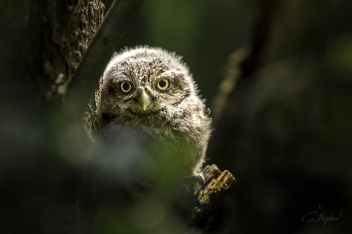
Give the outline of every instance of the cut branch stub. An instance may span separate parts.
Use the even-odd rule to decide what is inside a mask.
[[[221,209],[220,205],[219,205],[224,195],[230,188],[235,181],[236,181],[234,177],[230,172],[226,170],[221,172],[217,166],[213,164],[214,165],[209,165],[204,168],[203,172],[205,183],[204,189],[199,191],[198,199],[198,204],[194,208],[190,219],[192,223],[196,226],[205,226],[207,227],[216,225],[221,222],[221,217],[217,217],[218,209]]]

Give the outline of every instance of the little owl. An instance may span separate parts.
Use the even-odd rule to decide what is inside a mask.
[[[186,65],[182,62],[180,57],[159,48],[139,47],[132,49],[127,49],[114,55],[105,69],[103,76],[100,101],[101,122],[103,137],[110,138],[128,129],[146,136],[151,139],[154,144],[163,149],[162,154],[163,162],[181,162],[179,173],[181,177],[188,177],[196,175],[200,170],[203,163],[207,146],[211,131],[211,120],[206,113],[204,102],[199,96],[195,83]]]

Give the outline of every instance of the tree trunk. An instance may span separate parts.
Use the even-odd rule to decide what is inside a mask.
[[[0,21],[1,25],[0,49],[1,96],[0,101],[2,107],[0,125],[1,150],[0,165],[1,190],[0,233],[83,233],[86,222],[86,215],[80,202],[85,185],[85,164],[76,158],[82,157],[82,153],[73,152],[75,147],[70,146],[69,127],[63,124],[65,116],[61,107],[69,84],[90,42],[101,23],[104,16],[104,6],[100,0],[88,1],[84,0],[72,1],[45,1],[14,0],[16,1],[1,1],[0,6],[2,12]],[[80,166],[73,166],[75,162]]]

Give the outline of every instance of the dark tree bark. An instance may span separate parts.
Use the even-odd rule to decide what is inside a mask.
[[[65,96],[68,86],[82,59],[90,43],[102,21],[104,16],[104,6],[101,1],[97,0],[93,1],[88,1],[82,0],[80,1],[70,1],[66,2],[60,1],[51,1],[47,3],[47,6],[43,6],[48,13],[40,18],[44,21],[40,30],[43,34],[40,46],[30,53],[39,57],[34,63],[29,65],[33,68],[35,64],[40,65],[34,73],[40,86],[43,87],[42,93],[45,93],[47,101],[53,100],[60,103]]]

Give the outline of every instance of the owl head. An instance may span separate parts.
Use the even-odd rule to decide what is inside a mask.
[[[110,110],[115,109],[126,110],[134,114],[142,115],[146,115],[157,112],[169,106],[176,106],[186,98],[191,95],[196,93],[195,85],[191,75],[186,65],[182,62],[180,57],[159,48],[152,48],[143,46],[131,49],[126,49],[121,52],[114,55],[107,66],[103,75],[102,94],[102,98]]]

